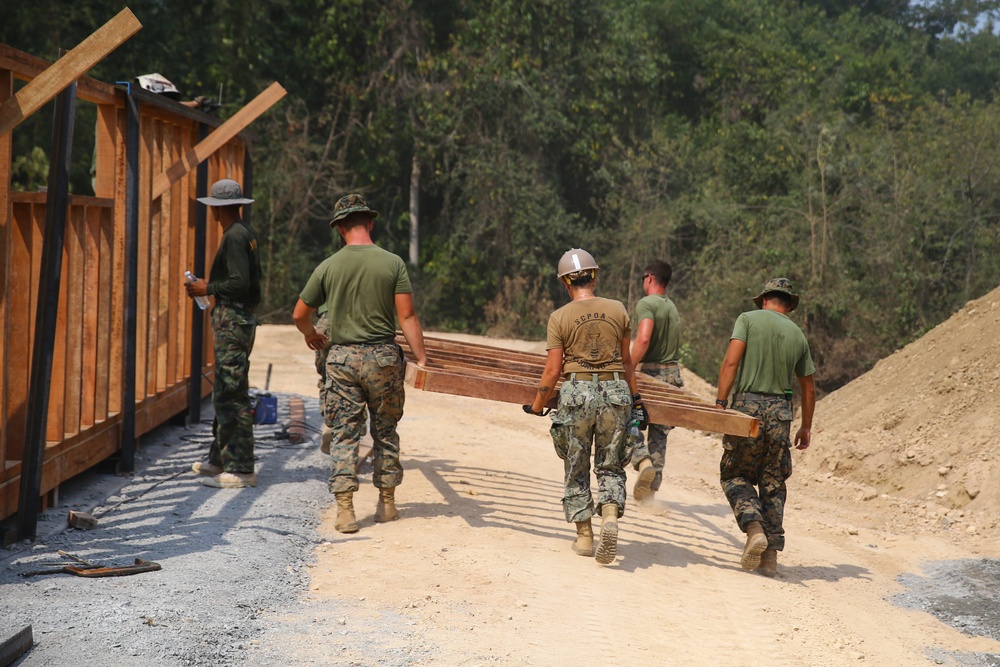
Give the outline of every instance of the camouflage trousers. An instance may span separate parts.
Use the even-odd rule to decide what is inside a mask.
[[[674,427],[650,423],[647,430],[648,436],[644,439],[641,433],[632,456],[633,466],[637,470],[640,462],[645,458],[649,458],[655,471],[655,476],[651,485],[652,491],[656,492],[660,487],[662,479],[662,473],[665,463],[665,456],[668,434]],[[679,368],[675,365],[666,367],[645,369],[641,372],[651,377],[677,387],[684,387]]]
[[[249,393],[249,359],[254,343],[257,320],[253,313],[226,305],[217,303],[211,312],[214,352],[215,376],[212,395],[215,417],[213,423],[213,439],[209,455],[209,462],[233,473],[250,473],[254,471],[254,442],[252,409]]]
[[[745,532],[749,521],[760,521],[767,535],[769,547],[781,551],[784,546],[783,516],[787,493],[785,483],[792,473],[790,432],[792,409],[790,400],[781,397],[735,400],[732,408],[761,420],[759,432],[755,438],[744,438],[726,435],[723,440],[724,449],[720,464],[721,485],[733,511],[740,529]]]
[[[625,487],[626,479],[624,468],[630,460],[632,443],[627,434],[627,421],[631,413],[631,397],[628,385],[624,380],[595,381],[565,380],[560,390],[557,410],[552,413],[550,431],[556,453],[564,463],[564,496],[562,502],[567,522],[586,521],[596,514],[591,489],[590,456],[593,449],[594,469],[598,482],[597,513],[606,504],[616,504],[619,518],[623,514],[626,495]]]
[[[327,402],[326,395],[326,364],[330,346],[329,344],[323,348],[315,351],[315,367],[319,377],[317,384],[319,391],[319,405],[322,413]],[[316,331],[328,337],[329,335],[329,322],[328,313],[326,312],[319,316],[315,326]],[[323,414],[324,419],[325,421],[325,414]]]
[[[360,438],[366,433],[369,415],[374,446],[373,467],[373,485],[378,488],[398,487],[403,478],[397,425],[403,414],[405,363],[398,345],[391,342],[382,344],[332,345],[327,356],[325,421],[331,432],[331,475],[328,489],[333,493],[359,490],[356,468]]]

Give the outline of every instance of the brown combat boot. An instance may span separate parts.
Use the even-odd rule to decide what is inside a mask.
[[[603,566],[614,562],[616,556],[618,533],[618,507],[614,504],[609,503],[602,506],[602,525],[600,535],[600,541],[597,547],[596,554],[596,561]]]
[[[639,462],[638,475],[633,491],[633,496],[637,503],[641,504],[652,500],[653,493],[651,486],[656,474],[650,458],[646,457]]]
[[[395,506],[394,497],[395,486],[391,488],[383,488],[379,489],[379,498],[376,509],[374,519],[375,522],[387,522],[395,520],[399,518],[399,513]]]
[[[768,541],[764,529],[759,521],[752,521],[748,523],[746,533],[746,543],[742,554],[741,565],[743,569],[750,570],[757,568],[761,561],[761,554],[768,548]]]
[[[761,556],[760,563],[757,570],[761,575],[769,577],[775,577],[777,573],[777,550],[770,548],[764,550]]]
[[[594,555],[594,537],[591,519],[576,522],[577,537],[572,546],[573,551],[580,555],[591,557]]]
[[[354,533],[359,531],[353,506],[353,492],[349,491],[345,492],[339,492],[335,494],[337,502],[337,517],[335,523],[336,530],[342,533]]]

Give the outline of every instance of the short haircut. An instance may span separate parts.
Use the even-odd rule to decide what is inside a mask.
[[[762,295],[762,300],[777,300],[783,303],[787,308],[791,308],[793,305],[793,300],[786,293],[782,292],[773,291],[771,292],[767,292]]]
[[[643,273],[653,276],[660,286],[665,287],[669,284],[672,276],[672,268],[670,264],[661,260],[654,260],[643,269]]]
[[[362,211],[358,211],[350,214],[340,220],[335,224],[345,230],[353,228],[357,226],[365,224],[374,219],[369,213]]]
[[[596,279],[596,271],[589,269],[578,272],[575,272],[566,276],[567,284],[573,286],[580,287],[588,285]]]

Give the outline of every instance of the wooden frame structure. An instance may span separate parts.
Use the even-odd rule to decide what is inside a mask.
[[[406,383],[420,390],[528,405],[534,400],[545,363],[544,355],[430,337],[424,337],[429,361],[428,368],[420,368],[413,363],[407,364]],[[639,373],[636,379],[652,423],[746,437],[757,435],[759,420],[733,410],[719,410],[713,403],[697,397],[681,389]],[[399,335],[396,340],[413,360],[403,337]],[[556,393],[546,406],[554,409],[558,397]]]
[[[58,302],[45,421],[40,494],[49,494],[62,482],[122,450],[137,437],[181,413],[210,392],[213,363],[210,324],[184,292],[183,271],[189,268],[203,277],[222,235],[218,225],[206,223],[195,197],[207,195],[206,184],[225,177],[243,182],[249,196],[250,148],[243,129],[285,94],[277,83],[224,124],[216,118],[147,91],[119,88],[82,75],[96,56],[87,50],[110,48],[139,29],[130,12],[125,11],[54,65],[0,43],[0,262],[0,521],[16,513],[25,455],[28,400],[48,197],[45,193],[11,192],[12,136],[18,122],[75,81],[77,99],[97,105],[95,196],[69,195],[58,290],[40,296]],[[132,140],[137,164],[129,164],[127,144]],[[14,80],[28,81],[18,92]],[[125,371],[134,366],[134,378]]]

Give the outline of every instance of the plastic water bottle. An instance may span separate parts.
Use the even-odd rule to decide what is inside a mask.
[[[637,444],[642,442],[643,438],[641,433],[638,427],[639,421],[634,421],[630,424],[629,431],[629,436],[633,444]]]
[[[201,310],[208,309],[210,302],[207,296],[198,296],[193,298]],[[186,282],[191,283],[197,280],[197,278],[191,271],[185,271]]]

